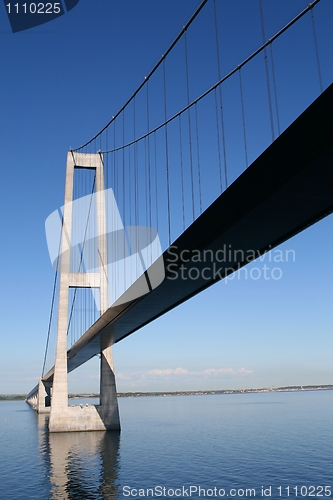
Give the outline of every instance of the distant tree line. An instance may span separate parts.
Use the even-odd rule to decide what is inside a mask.
[[[0,395],[0,401],[17,400],[24,400],[26,399],[26,395]]]

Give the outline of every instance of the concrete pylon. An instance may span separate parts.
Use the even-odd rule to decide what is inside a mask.
[[[50,386],[45,384],[42,380],[41,378],[38,385],[37,405],[37,409],[36,407],[38,413],[49,413],[50,411]]]
[[[91,431],[96,430],[120,430],[119,412],[112,358],[112,350],[111,346],[101,350],[101,384],[100,405],[74,406],[68,406],[67,344],[68,314],[69,287],[90,288],[100,288],[100,314],[104,313],[108,306],[107,246],[103,159],[101,154],[84,154],[71,151],[67,156],[65,195],[61,241],[60,287],[58,321],[58,330],[49,426],[49,432]],[[74,172],[76,168],[95,170],[96,174],[95,181],[96,190],[95,205],[97,223],[98,269],[97,273],[70,272],[73,204]]]

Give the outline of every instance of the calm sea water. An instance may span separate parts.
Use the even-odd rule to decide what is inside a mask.
[[[49,435],[46,429],[46,416],[38,416],[25,402],[0,402],[0,500],[95,499],[207,497],[212,498],[292,498],[296,497],[333,498],[333,397],[333,391],[160,397],[124,398],[119,400],[122,429],[121,434],[109,432],[54,434]]]

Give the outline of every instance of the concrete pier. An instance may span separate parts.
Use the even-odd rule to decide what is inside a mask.
[[[45,384],[41,378],[38,385],[37,406],[37,412],[40,413],[49,413],[50,411],[51,397],[51,386]]]
[[[107,250],[105,198],[104,200],[104,183],[103,160],[101,154],[87,154],[68,152],[67,159],[66,178],[61,247],[60,286],[58,321],[58,332],[49,424],[49,432],[93,431],[98,430],[120,430],[119,413],[112,359],[112,348],[101,349],[101,378],[100,405],[90,405],[68,406],[67,344],[69,287],[90,288],[99,288],[100,294],[100,315],[108,308]],[[76,168],[95,170],[96,174],[96,208],[98,252],[98,273],[70,272],[71,243],[73,203],[74,172]],[[40,384],[39,397],[36,402],[37,410],[43,411],[43,401],[48,395],[47,390]]]

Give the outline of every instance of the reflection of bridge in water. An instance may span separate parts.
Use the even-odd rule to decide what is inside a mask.
[[[221,21],[216,0],[205,0],[159,62],[129,100],[102,131],[82,147],[68,154],[64,206],[58,222],[61,245],[60,258],[53,259],[57,268],[54,292],[59,291],[56,361],[46,373],[45,361],[41,381],[26,398],[40,412],[46,412],[51,403],[50,431],[120,429],[111,349],[112,345],[246,264],[249,249],[259,256],[331,213],[333,209],[332,130],[332,85],[323,83],[314,12],[319,2],[315,1],[275,35],[265,36],[265,15],[260,1],[260,19],[263,36],[263,45],[222,77],[220,42]],[[282,121],[283,111],[291,102],[284,98],[289,89],[282,90],[281,61],[286,59],[289,46],[283,37],[306,15],[310,20],[303,35],[307,41],[299,57],[313,62],[311,72],[318,76],[318,89],[292,118]],[[101,354],[101,405],[68,408],[67,374],[97,354]],[[200,65],[191,65],[191,33],[200,27],[201,14],[211,8],[211,28],[215,41],[215,57],[208,52],[204,62],[214,67],[215,75],[207,91],[192,90],[199,81]],[[183,279],[181,269],[190,270],[194,262],[183,258],[185,252],[209,252],[210,260],[196,259],[196,279]],[[163,253],[159,258],[157,239],[147,230],[145,242],[133,228],[144,227],[157,229]],[[238,250],[221,262],[217,256],[222,247]],[[110,202],[104,192],[111,189],[117,202]],[[161,280],[161,263],[165,263],[165,280]],[[305,83],[303,75],[294,87]],[[171,101],[175,84],[179,91]],[[169,57],[177,71],[168,66]],[[79,200],[87,199],[86,209]],[[50,323],[47,349],[52,328]],[[305,46],[310,53],[304,56]]]
[[[47,415],[40,414],[38,418],[40,449],[46,451],[42,454],[46,457],[48,474],[51,485],[50,498],[62,500],[74,498],[95,498],[96,494],[100,494],[102,498],[117,498],[118,459],[120,434],[116,432],[110,433],[106,432],[102,433],[87,432],[77,433],[47,433]],[[96,482],[99,486],[96,492]]]

